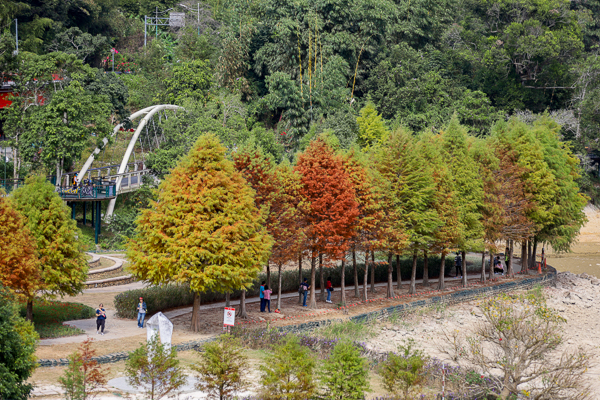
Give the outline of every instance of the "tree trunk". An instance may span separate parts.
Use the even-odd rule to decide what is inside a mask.
[[[481,272],[481,276],[480,280],[483,284],[484,283],[486,282],[485,267],[485,249],[482,253],[482,261]]]
[[[394,296],[393,281],[393,266],[392,262],[393,258],[393,255],[390,251],[388,254],[388,266],[387,293],[387,297],[390,298]]]
[[[303,280],[302,273],[302,254],[300,253],[298,258],[298,262],[299,280],[299,286],[301,285]],[[299,304],[302,304],[303,300],[303,295],[301,292],[299,295]]]
[[[507,267],[507,272],[508,274],[511,278],[514,277],[513,261],[514,245],[513,240],[510,240],[509,253],[509,264]]]
[[[324,278],[323,265],[322,259],[323,261],[323,256],[320,252],[319,257],[319,274],[320,282],[319,280],[320,286],[320,293],[321,301],[325,301],[326,299]]]
[[[269,263],[267,261],[266,268],[266,278],[267,284],[270,290],[271,288],[272,290],[271,281],[271,271]]]
[[[371,268],[371,293],[375,293],[375,271],[376,267],[374,255],[374,251],[372,251],[371,254],[371,261],[372,259]]]
[[[439,276],[437,289],[440,290],[444,290],[445,288],[444,276],[445,274],[445,259],[446,255],[445,251],[442,251],[441,254],[440,274]]]
[[[282,265],[283,264],[279,263],[278,268],[278,294],[276,310],[281,308],[281,300],[282,280]]]
[[[13,158],[13,179],[15,180],[19,179],[19,172],[18,161],[17,156],[18,158],[18,151],[17,149],[18,141],[13,148],[12,146]],[[15,189],[17,188],[12,188]]]
[[[401,274],[400,259],[400,255],[398,254],[396,254],[396,260],[397,278],[397,290],[400,291],[401,287],[401,283],[402,279]]]
[[[412,268],[411,275],[411,279],[408,294],[412,294],[416,293],[416,276],[417,262],[418,250],[414,250],[413,255]]]
[[[534,237],[532,251],[532,263],[531,261],[532,268],[536,269],[537,271],[536,262],[537,244],[538,244],[537,239],[537,238]]]
[[[428,287],[430,284],[429,285],[428,270],[428,254],[427,250],[425,250],[423,251],[424,255],[423,274],[423,285],[424,287]]]
[[[532,256],[532,244],[531,240],[528,240],[527,245],[527,261],[526,263],[528,267],[528,269],[531,269],[533,267],[531,262]]]
[[[345,306],[346,302],[345,285],[345,256],[343,260],[342,258],[341,273],[341,289],[340,287],[341,293],[341,302],[342,306]]]
[[[226,292],[226,307],[230,307],[230,292]]]
[[[29,299],[27,302],[26,311],[26,320],[33,322],[33,299]]]
[[[246,295],[246,290],[244,289],[241,294],[240,301],[240,309],[238,315],[238,317],[243,319],[247,319],[248,317],[246,309],[246,301],[245,303]]]
[[[57,159],[56,164],[56,180],[57,186],[62,186],[61,183],[60,165],[60,163]]]
[[[366,249],[365,256],[364,278],[363,285],[363,300],[367,301],[368,297],[367,294],[368,276],[369,256],[369,251],[367,250]]]
[[[354,274],[355,297],[360,298],[359,283],[358,277],[358,273],[356,259],[356,253],[354,249],[352,251],[352,258]]]
[[[494,277],[494,267],[493,265],[494,255],[491,249],[490,251],[490,262],[489,266],[490,270],[490,276],[491,278]]]
[[[191,330],[194,332],[199,332],[200,330],[200,317],[199,313],[200,313],[201,298],[200,293],[196,292],[194,292],[193,299],[193,308],[192,313]]]
[[[314,252],[312,252],[311,257],[311,272],[310,293],[310,301],[309,308],[312,309],[317,309],[315,291],[316,293],[314,282],[315,284],[316,278],[316,263],[315,256]]]
[[[527,272],[528,267],[527,267],[526,248],[526,240],[525,240],[521,242],[521,271],[524,271],[526,274]]]
[[[467,274],[467,269],[466,252],[464,251],[462,251],[462,276],[463,274],[462,283],[463,287],[467,287],[468,283]]]

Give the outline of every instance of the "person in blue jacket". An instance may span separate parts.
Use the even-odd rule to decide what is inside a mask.
[[[106,317],[106,312],[104,308],[102,302],[96,310],[97,324],[97,334],[105,335],[104,334],[105,325]]]

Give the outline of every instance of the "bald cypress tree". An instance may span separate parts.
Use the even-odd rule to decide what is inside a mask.
[[[192,331],[200,330],[199,308],[201,292],[207,290],[226,292],[247,288],[256,277],[268,259],[272,241],[263,224],[264,220],[254,201],[254,192],[229,160],[225,158],[225,149],[214,135],[207,134],[200,137],[188,154],[159,186],[158,201],[152,202],[151,208],[143,210],[137,221],[137,235],[129,244],[128,253],[132,274],[155,285],[172,282],[188,283],[194,294],[194,301],[192,317]]]
[[[42,176],[34,176],[27,179],[25,185],[14,191],[11,196],[11,200],[15,208],[26,218],[26,225],[34,240],[39,264],[39,292],[45,296],[68,295],[72,296],[80,293],[87,278],[88,265],[85,256],[83,245],[76,237],[81,234],[70,214],[70,209],[55,191],[55,187]],[[31,321],[33,310],[33,296],[29,296],[27,307],[27,316]]]
[[[483,235],[484,231],[482,221],[483,217],[484,197],[483,183],[479,169],[479,165],[475,160],[471,146],[471,140],[465,127],[461,126],[456,115],[453,115],[447,127],[441,134],[444,145],[442,155],[447,163],[455,185],[458,210],[458,221],[460,229],[460,236],[457,246],[463,253],[463,286],[467,284],[466,262],[465,257],[466,251],[479,250],[483,249]]]
[[[411,133],[403,129],[392,132],[375,153],[375,167],[377,171],[380,189],[382,188],[387,206],[391,208],[394,217],[392,229],[397,232],[403,232],[406,237],[407,247],[413,257],[413,263],[409,293],[415,293],[416,268],[418,251],[427,249],[432,240],[433,233],[439,225],[438,218],[433,204],[435,192],[434,181],[429,168],[418,148],[415,140]],[[398,270],[398,283],[400,283],[400,275]]]

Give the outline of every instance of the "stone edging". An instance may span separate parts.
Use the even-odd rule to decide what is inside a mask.
[[[106,268],[90,271],[88,273],[88,277],[92,275],[102,274],[104,273],[116,271],[122,269],[124,261],[116,258],[112,258],[104,257],[114,262],[114,265]]]
[[[438,303],[442,303],[450,305],[477,299],[482,297],[515,290],[530,288],[538,284],[546,286],[554,283],[557,273],[555,268],[548,266],[549,271],[547,275],[503,283],[498,285],[455,291],[446,295],[436,296],[408,303],[400,304],[375,311],[350,317],[349,320],[357,322],[380,320],[384,319],[395,313],[401,313]],[[309,331],[349,319],[329,319],[327,320],[313,321],[300,324],[275,328],[282,332],[300,333]],[[177,351],[198,350],[202,345],[215,339],[214,337],[179,344],[174,346]],[[120,352],[92,358],[101,364],[117,362],[128,358],[128,352]],[[38,363],[40,367],[68,366],[68,359],[62,359],[39,359]]]
[[[88,266],[91,268],[95,267],[100,261],[100,256],[97,255],[93,253],[87,252],[85,253],[93,258],[89,261],[88,262]]]
[[[131,275],[125,275],[123,276],[117,277],[85,282],[86,287],[87,289],[94,288],[106,287],[111,286],[122,285],[131,283],[135,281],[135,277]]]
[[[129,359],[129,352],[120,352],[91,358],[100,364],[113,363]],[[198,350],[206,343],[215,340],[215,337],[208,338],[179,344],[173,346],[177,351]],[[37,361],[39,367],[45,367],[66,366],[69,364],[69,360],[64,358],[59,359],[40,359]]]

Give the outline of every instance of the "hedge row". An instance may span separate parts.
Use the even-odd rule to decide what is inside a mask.
[[[139,297],[143,297],[147,305],[149,314],[171,308],[192,305],[193,295],[187,285],[166,285],[126,291],[116,296],[114,303],[119,317],[136,318],[136,308]],[[282,272],[282,292],[292,292],[298,290],[299,278],[297,270],[290,270]],[[337,287],[341,286],[341,266],[326,268],[324,272],[325,278],[331,277],[333,285]],[[412,257],[400,257],[400,263],[402,280],[409,280],[412,269]],[[375,269],[375,282],[383,282],[387,281],[388,268],[387,263],[378,262]],[[430,278],[438,278],[440,268],[440,256],[429,257],[428,265]],[[225,294],[211,291],[201,293],[201,299],[203,303],[225,300]],[[261,273],[247,292],[248,297],[258,296],[260,283],[267,280],[266,273]],[[354,278],[353,267],[351,263],[346,265],[345,278],[345,283],[348,287],[354,284]],[[446,259],[446,275],[454,275],[454,255],[448,255]],[[271,274],[271,285],[273,290],[277,292],[278,272],[274,270]],[[419,258],[417,262],[417,279],[421,279],[423,275],[423,259]],[[357,263],[359,282],[362,285],[364,274],[364,263]],[[310,280],[310,268],[303,268],[302,276]],[[396,260],[394,256],[393,265],[393,280],[397,280]],[[479,265],[473,265],[469,264],[468,268],[470,272],[481,267]],[[234,291],[231,299],[239,298],[241,291]],[[317,265],[317,281],[313,287],[320,289]]]

